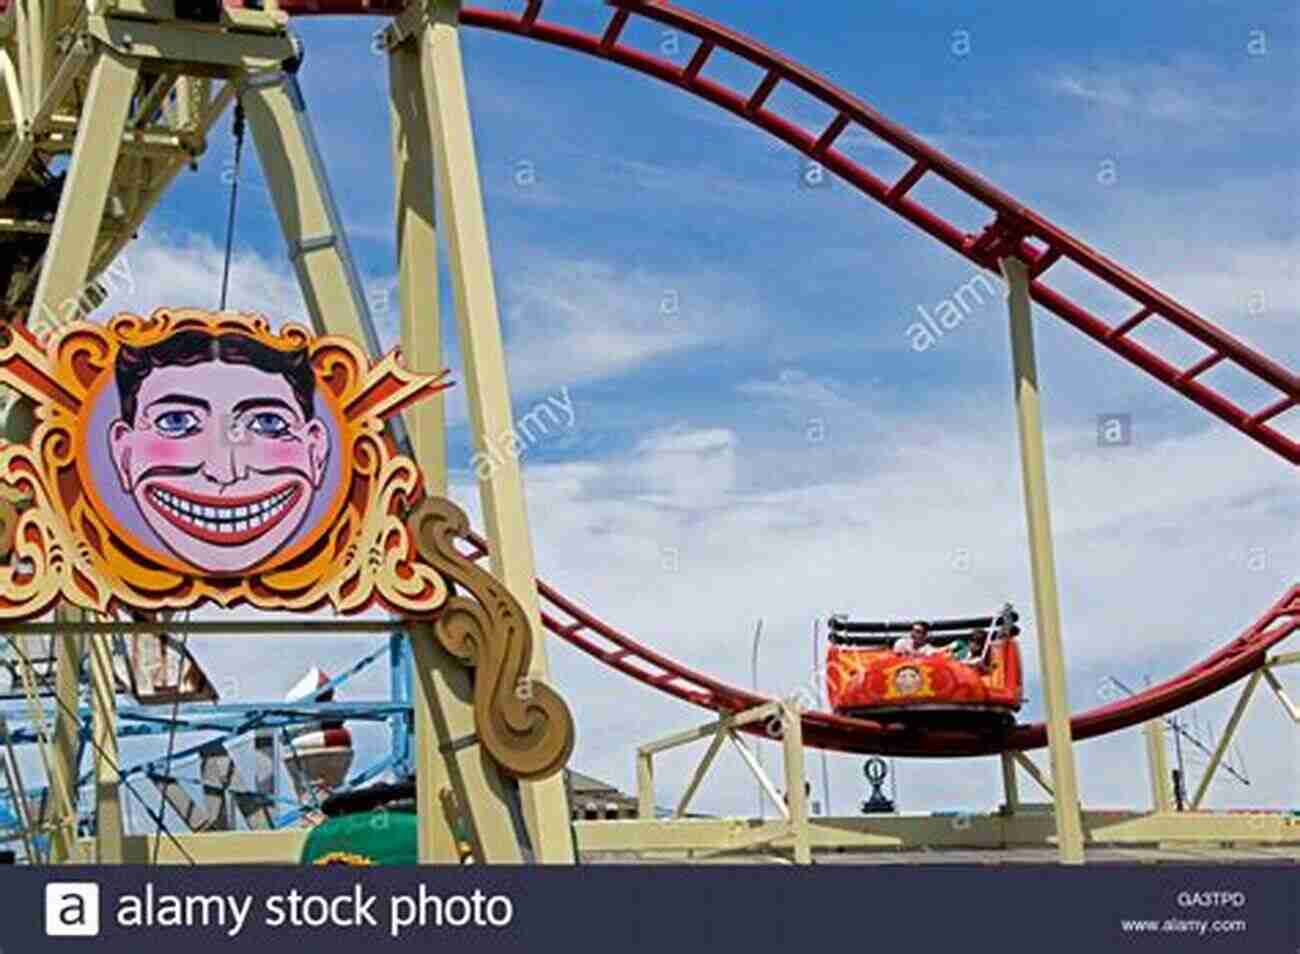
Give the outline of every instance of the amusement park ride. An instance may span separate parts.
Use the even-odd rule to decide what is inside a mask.
[[[1033,303],[1293,465],[1300,464],[1300,442],[1281,427],[1300,402],[1298,376],[1165,295],[820,76],[746,37],[664,1],[612,0],[605,29],[595,34],[547,21],[541,0],[502,12],[441,0],[86,0],[0,0],[0,315],[6,327],[0,377],[10,390],[0,462],[5,543],[0,602],[12,648],[7,664],[30,717],[1,741],[39,745],[48,779],[42,825],[53,861],[285,861],[299,858],[305,831],[272,817],[264,784],[244,790],[219,746],[177,754],[177,764],[198,760],[211,803],[199,811],[173,775],[152,765],[152,781],[195,833],[126,834],[119,744],[139,713],[118,708],[117,693],[131,687],[141,705],[172,704],[174,725],[224,734],[289,730],[323,769],[294,776],[307,799],[322,781],[352,789],[398,767],[411,769],[419,859],[572,862],[578,852],[720,853],[771,843],[808,862],[814,849],[1046,845],[1055,838],[1062,862],[1082,862],[1085,844],[1300,844],[1300,829],[1283,813],[1240,816],[1171,811],[1160,717],[1246,678],[1246,689],[1193,801],[1197,809],[1255,687],[1264,679],[1300,721],[1273,670],[1300,657],[1269,653],[1300,626],[1300,586],[1293,587],[1223,648],[1181,674],[1087,713],[1068,712],[1031,317]],[[579,52],[653,77],[768,132],[951,250],[1006,280],[1045,723],[1016,723],[1023,683],[1014,614],[932,623],[934,633],[982,631],[976,658],[895,653],[896,624],[831,621],[830,712],[808,711],[722,683],[655,652],[536,579],[518,461],[507,460],[479,484],[488,536],[476,537],[449,501],[436,278],[437,228],[444,230],[475,445],[510,429],[510,397],[460,51],[463,28],[486,29]],[[213,126],[237,100],[248,122],[313,326],[276,331],[252,316],[178,309],[116,318],[107,328],[80,321],[104,297],[97,282],[181,172],[197,164]],[[403,364],[383,357],[295,77],[305,58],[291,19],[326,14],[389,16],[380,36],[389,63]],[[133,421],[138,398],[173,371],[214,361],[241,387],[267,375],[286,391],[289,424],[249,416],[249,454],[265,428],[297,427],[305,450],[295,480],[230,499],[139,467],[158,449]],[[548,685],[544,630],[644,684],[715,713],[717,720],[638,749],[639,820],[571,823],[561,771],[574,741],[568,709]],[[208,682],[174,634],[282,635],[384,633],[396,676],[392,707],[321,701],[337,683],[319,678],[282,706],[214,706]],[[872,755],[1001,758],[1006,799],[1001,812],[957,827],[903,815],[810,821],[803,784],[803,747]],[[738,743],[783,817],[747,825],[681,817],[716,753],[739,732],[768,734],[776,723],[786,759],[784,799]],[[1155,805],[1149,813],[1082,812],[1077,794],[1073,742],[1145,724]],[[710,735],[713,742],[671,819],[655,817],[653,755]],[[342,721],[384,720],[413,742],[382,767],[352,773]],[[1124,314],[1099,316],[1052,285],[1051,268],[1067,261],[1132,303]],[[938,177],[987,211],[987,226],[969,234],[912,196],[923,178]],[[634,17],[695,38],[684,66],[622,41]],[[907,172],[887,182],[835,147],[848,130],[906,158]],[[819,101],[834,115],[824,128],[806,129],[765,106],[783,83]],[[718,50],[756,66],[762,78],[753,89],[732,89],[702,72]],[[1181,367],[1132,335],[1154,325],[1196,346],[1201,358]],[[1205,376],[1229,365],[1271,396],[1244,408]],[[94,754],[94,838],[79,838],[81,744]],[[182,622],[181,615],[202,604],[263,609],[257,621]],[[152,423],[188,439],[199,432],[191,406],[223,396],[191,397]],[[176,659],[169,687],[140,695],[143,653]],[[1050,816],[1020,811],[1018,768],[1052,794]],[[230,790],[243,795],[247,832],[212,819]],[[19,818],[32,817],[11,753],[5,771]],[[269,613],[324,607],[341,618],[264,618]],[[212,562],[217,544],[249,552],[243,562]],[[80,701],[82,655],[89,661],[89,704]],[[390,620],[352,617],[370,606],[388,610]],[[1049,746],[1047,773],[1025,754]]]
[[[993,727],[1009,724],[1022,705],[1024,692],[1019,649],[1016,641],[1018,616],[1008,604],[996,617],[938,621],[925,625],[927,646],[911,646],[903,653],[891,633],[915,632],[923,627],[912,623],[856,623],[834,617],[829,621],[830,643],[826,665],[827,690],[833,711],[845,716],[903,716],[914,724],[925,719],[938,720],[955,715],[960,725],[986,718]]]

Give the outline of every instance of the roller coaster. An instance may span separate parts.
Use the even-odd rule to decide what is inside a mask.
[[[530,2],[520,14],[464,7],[461,23],[565,48],[635,70],[710,102],[785,142],[913,225],[982,268],[998,275],[998,258],[1012,250],[1031,265],[1033,299],[1108,350],[1131,363],[1291,463],[1300,465],[1300,442],[1270,425],[1276,418],[1300,404],[1300,378],[1153,287],[814,72],[743,35],[669,3],[617,3],[603,32],[589,32],[545,22],[542,2]],[[1078,715],[1072,720],[1075,738],[1084,739],[1125,729],[1191,704],[1249,675],[1261,665],[1269,650],[1300,628],[1300,586],[1293,587],[1225,647],[1191,668],[1136,695]],[[694,671],[618,630],[541,580],[537,588],[548,610],[543,617],[547,630],[601,662],[657,690],[716,712],[740,711],[762,703],[764,698]],[[812,712],[803,715],[806,744],[837,751],[906,756],[971,756],[1039,748],[1047,743],[1043,724],[1018,725],[999,740],[960,731],[932,732]],[[1061,260],[1072,262],[1135,303],[1135,310],[1118,322],[1104,320],[1046,283],[1046,273]],[[977,234],[968,234],[907,195],[927,175],[936,175],[991,212],[993,220]],[[617,42],[632,17],[643,17],[696,38],[698,45],[685,67]],[[850,131],[865,133],[906,156],[912,164],[898,180],[888,183],[834,147],[837,139]],[[1162,321],[1208,348],[1208,353],[1186,368],[1177,367],[1128,335],[1147,321]],[[782,82],[792,84],[833,110],[836,117],[821,130],[803,129],[763,106]],[[1276,392],[1275,399],[1256,409],[1246,409],[1198,378],[1225,360]],[[711,55],[721,48],[762,71],[763,78],[753,90],[733,90],[701,74]],[[283,8],[293,15],[397,13],[400,7],[319,0],[297,4],[289,0]],[[474,538],[476,556],[487,556],[486,541]]]
[[[1282,419],[1300,405],[1300,376],[1153,286],[817,73],[740,33],[671,3],[654,0],[610,0],[604,28],[591,31],[547,20],[543,0],[529,0],[517,11],[464,6],[458,24],[568,50],[629,69],[712,104],[788,145],[894,215],[983,270],[998,274],[1008,256],[1026,263],[1030,299],[1100,346],[1292,465],[1300,465],[1300,440],[1285,431]],[[80,121],[72,80],[19,54],[14,38],[42,7],[51,21],[37,26],[49,35],[75,31],[86,10],[80,4],[0,0],[0,38],[5,38],[5,96],[0,97],[0,193],[10,190],[0,222],[0,246],[24,263],[8,270],[4,302],[12,320],[29,319],[58,190],[41,157],[69,151]],[[122,159],[113,183],[115,194],[128,196],[125,216],[104,222],[88,270],[92,276],[103,271],[186,163],[201,153],[207,132],[235,95],[229,90],[188,108],[186,127],[152,129],[156,117],[166,117],[176,74],[165,69],[141,77],[135,139],[141,150]],[[1300,585],[1296,585],[1205,660],[1137,694],[1070,717],[1074,740],[1117,732],[1183,708],[1262,670],[1272,650],[1300,628]],[[724,716],[750,711],[770,700],[690,668],[615,627],[539,579],[542,623],[551,634],[645,686]],[[800,714],[803,744],[837,752],[920,757],[966,757],[1032,750],[1049,742],[1045,724],[1014,724],[994,733],[806,711]],[[404,19],[413,8],[396,0],[245,0],[241,3],[194,3],[189,18],[227,30],[238,11],[268,11],[295,17],[368,15],[392,18],[386,42],[402,42],[410,31]],[[941,180],[981,210],[988,224],[968,232],[914,196],[917,185],[929,178]],[[1100,315],[1052,283],[1054,267],[1066,262],[1129,304],[1119,315]],[[636,21],[676,31],[697,44],[684,65],[623,41],[627,29]],[[826,107],[832,117],[824,126],[806,127],[768,107],[774,92],[787,84]],[[884,178],[836,147],[847,136],[867,140],[903,161],[903,174]],[[735,88],[712,78],[704,71],[719,50],[742,60],[762,77],[750,88]],[[1231,368],[1268,396],[1246,407],[1208,379],[1209,371]],[[1157,327],[1200,355],[1184,367],[1133,335]],[[485,560],[492,547],[472,533],[463,540],[467,556]],[[165,136],[173,150],[160,158],[144,159],[143,143]],[[44,69],[43,102],[28,92],[28,78]],[[132,4],[108,4],[107,11],[131,16]],[[761,734],[762,724],[748,723],[742,730]]]

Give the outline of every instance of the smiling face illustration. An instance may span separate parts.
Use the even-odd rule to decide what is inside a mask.
[[[902,695],[911,695],[916,693],[923,687],[924,681],[921,674],[916,668],[906,667],[898,670],[894,677],[894,686],[897,692]]]
[[[301,526],[322,483],[330,450],[329,430],[314,416],[314,374],[304,352],[279,351],[244,335],[186,331],[144,349],[121,348],[115,369],[123,415],[110,425],[108,439],[114,465],[124,491],[132,497],[145,521],[172,553],[201,570],[213,573],[240,573],[252,569],[286,545]]]

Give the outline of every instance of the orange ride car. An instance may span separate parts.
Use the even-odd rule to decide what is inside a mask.
[[[830,705],[837,715],[868,717],[890,716],[919,721],[942,720],[949,716],[997,724],[1011,723],[1024,698],[1016,611],[1008,604],[996,616],[949,620],[893,622],[853,622],[839,616],[830,619],[827,682]],[[928,647],[924,652],[895,653],[895,641],[906,636],[917,622],[924,622],[928,629]]]

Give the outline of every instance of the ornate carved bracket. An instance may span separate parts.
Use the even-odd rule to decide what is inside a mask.
[[[548,776],[562,768],[571,754],[575,740],[574,723],[569,708],[556,691],[528,676],[535,638],[522,607],[502,584],[456,549],[455,540],[465,536],[470,528],[465,513],[444,498],[425,498],[408,519],[408,528],[420,557],[444,576],[450,590],[459,585],[468,595],[452,595],[438,613],[433,625],[434,634],[448,652],[475,670],[474,707],[480,740],[490,755],[508,774],[525,780]]]

